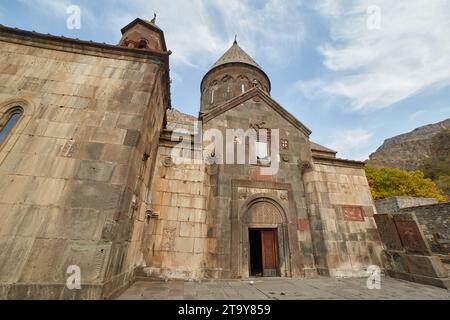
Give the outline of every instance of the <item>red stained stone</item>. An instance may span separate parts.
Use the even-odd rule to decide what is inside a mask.
[[[343,208],[344,214],[344,219],[348,221],[364,221],[364,216],[363,211],[361,207],[351,206],[347,206]]]
[[[271,175],[261,175],[261,168],[259,167],[253,167],[255,168],[251,168],[250,173],[252,182],[253,181],[261,181],[272,182],[273,180],[273,176]]]
[[[308,219],[299,219],[298,222],[298,227],[299,231],[304,232],[304,231],[308,231],[310,230],[310,226],[309,221]]]
[[[414,221],[398,221],[394,218],[395,224],[397,228],[399,235],[404,247],[408,253],[417,254],[421,254],[425,255],[429,254],[428,249],[426,243],[421,234],[416,222]]]

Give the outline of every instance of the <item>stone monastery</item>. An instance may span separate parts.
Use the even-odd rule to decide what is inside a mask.
[[[113,297],[138,277],[165,279],[225,279],[257,277],[365,276],[368,265],[380,265],[382,247],[374,219],[375,209],[364,170],[364,163],[336,158],[336,152],[310,141],[311,130],[274,100],[268,75],[236,42],[208,71],[200,84],[201,100],[198,118],[180,113],[171,107],[169,55],[163,31],[152,21],[137,19],[122,29],[122,38],[117,46],[48,35],[0,26],[0,297],[17,298],[96,299]],[[225,138],[227,129],[278,131],[278,135],[235,138],[230,145],[258,151],[257,161],[240,164],[204,161],[178,164],[173,155],[183,139],[182,132],[195,140],[195,125],[200,123],[204,132],[222,132]],[[66,287],[69,266],[77,266],[81,275],[81,290],[70,290]],[[224,150],[206,150],[211,141],[205,141],[185,147],[193,153],[225,154]],[[267,159],[278,168],[275,175],[262,174],[268,168]],[[278,155],[271,154],[272,146],[278,146]]]

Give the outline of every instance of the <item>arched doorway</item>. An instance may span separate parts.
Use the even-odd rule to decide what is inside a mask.
[[[258,198],[249,203],[246,211],[242,217],[241,221],[242,225],[242,235],[243,255],[242,259],[243,265],[242,271],[244,276],[257,277],[266,277],[289,276],[288,249],[288,243],[286,218],[282,207],[276,202],[268,198]]]
[[[249,274],[253,277],[274,277],[279,276],[278,250],[278,238],[276,229],[249,229]]]

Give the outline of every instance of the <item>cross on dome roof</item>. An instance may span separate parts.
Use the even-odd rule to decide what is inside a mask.
[[[261,70],[261,67],[239,46],[236,39],[235,40],[231,48],[213,65],[211,69],[213,69],[222,65],[228,64],[231,63],[241,63],[250,65],[255,67]]]

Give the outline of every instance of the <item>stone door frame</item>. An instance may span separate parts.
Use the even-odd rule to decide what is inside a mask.
[[[278,255],[277,260],[277,269],[279,277],[291,277],[290,263],[289,244],[287,233],[287,227],[286,222],[282,224],[242,224],[242,245],[240,249],[241,260],[242,262],[241,277],[245,279],[251,277],[250,270],[250,248],[249,233],[250,229],[258,229],[262,230],[266,229],[271,230],[276,230],[277,238],[277,251]]]
[[[281,267],[280,277],[286,277],[303,276],[303,263],[299,249],[298,240],[298,231],[297,207],[295,203],[291,184],[271,181],[252,181],[235,179],[237,180],[232,180],[232,195],[230,213],[230,263],[231,277],[244,279],[249,277],[248,243],[249,239],[248,228],[258,227],[267,228],[276,228],[278,232],[279,256],[279,264]],[[260,201],[267,201],[273,204],[277,208],[283,216],[283,222],[278,225],[259,225],[255,226],[251,225],[244,225],[241,219],[251,206],[257,199]],[[261,192],[256,192],[253,194],[243,194],[239,190],[243,188],[261,189]],[[282,197],[279,192],[285,193]],[[283,255],[281,260],[280,253],[281,251]]]
[[[250,277],[249,232],[250,229],[277,229],[278,253],[278,271],[280,277],[292,277],[291,266],[291,247],[289,239],[288,216],[288,209],[276,198],[269,194],[261,193],[250,196],[240,208],[233,208],[232,229],[232,246],[238,247],[238,251],[231,255],[231,265],[233,277],[246,279]],[[245,223],[244,221],[247,214],[255,204],[261,202],[268,203],[274,206],[278,211],[282,218],[282,222],[277,224],[261,224]]]

